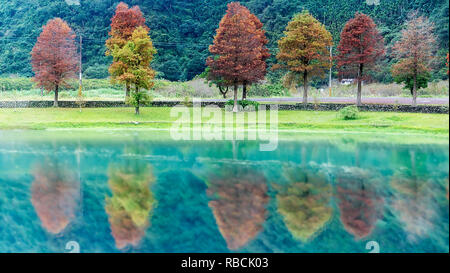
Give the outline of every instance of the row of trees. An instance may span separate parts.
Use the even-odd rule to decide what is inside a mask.
[[[223,95],[230,86],[234,89],[234,111],[237,111],[237,97],[239,85],[243,87],[243,100],[246,99],[247,87],[264,79],[267,72],[267,60],[270,56],[267,46],[268,40],[261,21],[245,7],[238,2],[228,3],[228,9],[220,24],[209,50],[212,55],[207,60],[207,78],[218,86]],[[125,3],[119,3],[111,20],[111,29],[106,45],[107,49],[106,54],[114,58],[109,70],[113,82],[123,84],[126,88],[126,101],[135,107],[138,115],[140,105],[145,105],[151,100],[146,90],[152,89],[155,72],[150,66],[156,51],[149,36],[149,31],[142,13],[137,6],[130,8]],[[333,45],[331,33],[307,11],[303,11],[291,20],[278,44],[277,64],[271,67],[275,70],[282,70],[286,72],[285,81],[291,85],[303,84],[303,102],[307,103],[309,82],[311,78],[323,76],[334,62],[328,54],[328,49]],[[61,86],[67,86],[69,79],[76,77],[79,56],[75,44],[75,34],[64,20],[57,18],[49,21],[43,30],[32,52],[32,66],[35,73],[35,80],[39,86],[55,93],[55,106],[58,106],[58,91]],[[398,82],[403,82],[410,88],[413,96],[413,105],[416,105],[417,89],[426,86],[430,73],[429,65],[433,58],[436,40],[433,34],[433,24],[425,17],[412,12],[400,39],[393,48],[392,55],[398,60],[392,71]],[[369,69],[385,55],[384,41],[372,19],[365,14],[356,13],[355,17],[349,20],[342,31],[338,50],[337,63],[341,77],[348,76],[356,78],[358,83],[357,104],[361,104],[362,83]]]
[[[110,30],[110,21],[104,19],[113,17],[118,0],[91,1],[87,0],[77,0],[81,5],[68,5],[69,1],[59,0],[7,0],[0,5],[0,75],[8,76],[12,74],[26,77],[33,76],[29,62],[29,54],[43,25],[54,17],[62,18],[74,29],[78,36],[83,36],[83,76],[87,78],[107,78],[111,58],[104,55],[104,43]],[[241,4],[249,8],[262,22],[269,42],[268,47],[275,56],[277,44],[286,26],[293,16],[305,9],[326,26],[332,35],[334,43],[338,44],[340,33],[348,19],[352,18],[355,11],[360,11],[372,17],[377,24],[385,39],[386,46],[390,48],[399,36],[402,25],[410,11],[419,10],[421,14],[428,16],[436,25],[435,32],[439,39],[439,57],[444,58],[448,50],[449,28],[448,0],[381,0],[378,5],[368,5],[366,1],[358,0],[240,0]],[[130,5],[138,4],[145,16],[154,45],[160,50],[151,66],[158,71],[157,77],[173,81],[190,80],[205,70],[205,61],[209,54],[208,47],[211,43],[217,27],[230,0],[148,0],[144,1],[122,0]],[[376,73],[371,73],[374,79],[388,83],[394,81],[388,73],[393,61],[388,57]],[[432,80],[448,79],[442,62],[433,67]],[[269,72],[267,77],[274,80],[279,80],[280,72]],[[268,60],[269,67],[277,60],[273,57]]]
[[[207,61],[207,79],[217,85],[222,93],[230,86],[234,86],[234,111],[237,111],[237,96],[238,84],[243,86],[243,100],[246,100],[246,87],[250,84],[263,80],[267,72],[265,62],[269,55],[266,47],[267,41],[261,22],[245,7],[235,2],[229,4],[227,12],[221,22],[214,40],[214,44],[210,48],[211,56]],[[286,71],[285,82],[292,87],[303,83],[303,102],[307,104],[309,80],[313,77],[324,76],[326,71],[332,66],[333,61],[329,55],[329,48],[333,45],[331,33],[316,19],[307,10],[295,16],[288,24],[282,38],[278,42],[278,53],[276,57],[278,61],[272,68]],[[436,39],[433,33],[433,24],[425,17],[414,12],[410,14],[400,39],[392,49],[392,56],[398,61],[392,68],[392,73],[398,83],[404,83],[411,91],[413,98],[413,105],[416,106],[417,88],[426,87],[430,76],[430,66],[436,47]],[[342,31],[338,48],[337,63],[341,77],[351,77],[357,79],[357,104],[361,106],[362,83],[367,77],[367,71],[374,68],[375,64],[385,56],[384,40],[373,20],[367,15],[360,13],[356,13],[354,18],[349,20]]]
[[[146,91],[151,89],[154,84],[152,80],[155,76],[155,72],[150,65],[156,52],[149,35],[149,29],[145,24],[145,20],[138,6],[130,8],[125,3],[121,3],[117,6],[115,15],[111,18],[111,26],[110,37],[106,42],[106,54],[114,59],[109,69],[112,82],[126,85],[126,102],[135,107],[136,114],[139,114],[139,106],[148,104],[151,99]],[[58,108],[58,92],[61,87],[68,87],[70,80],[76,78],[76,73],[79,67],[79,54],[75,42],[75,33],[63,19],[56,18],[49,21],[44,27],[31,53],[32,57],[32,67],[35,74],[34,80],[38,86],[50,92],[55,91],[54,106]]]

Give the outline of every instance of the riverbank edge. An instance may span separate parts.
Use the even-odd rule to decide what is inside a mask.
[[[414,107],[410,105],[400,104],[365,104],[358,107],[360,111],[375,112],[391,112],[416,113],[449,114],[449,106],[439,105],[419,105]],[[261,103],[261,105],[278,105],[278,110],[301,111],[338,111],[343,108],[355,104],[347,103],[307,103],[309,104],[298,103],[288,104],[284,103],[280,104],[272,103]],[[107,108],[130,107],[124,103],[126,102],[118,101],[84,101],[80,102],[76,101],[59,101],[58,106],[61,108],[80,108],[80,104],[84,108]],[[49,108],[53,107],[53,101],[0,101],[0,108]],[[184,102],[176,101],[153,101],[149,107],[173,107],[186,104]],[[226,102],[215,102],[205,101],[200,103],[202,107],[212,106],[217,106],[221,108],[225,108]]]

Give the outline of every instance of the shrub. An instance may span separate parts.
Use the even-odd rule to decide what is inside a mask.
[[[16,78],[0,78],[0,90],[3,91],[8,91],[19,90],[17,91],[24,90],[30,90],[34,88],[35,88],[34,82],[29,78],[18,77]]]
[[[184,106],[190,108],[188,107],[193,107],[193,101],[190,97],[186,96],[183,101],[182,103]]]
[[[105,79],[109,77],[108,69],[108,65],[104,65],[97,64],[90,66],[86,69],[85,70],[83,74],[85,78],[90,79]]]
[[[248,96],[270,97],[290,96],[289,95],[289,90],[279,83],[276,84],[269,84],[253,85],[250,89],[248,93]]]
[[[241,106],[245,111],[245,108],[249,106],[253,106],[256,112],[259,108],[259,104],[260,105],[258,102],[249,100],[238,100],[237,102],[238,106]],[[234,100],[230,100],[225,104],[228,106],[234,106]]]
[[[349,106],[342,108],[339,112],[339,117],[344,120],[354,120],[358,118],[359,113],[359,109],[354,105],[350,106]]]

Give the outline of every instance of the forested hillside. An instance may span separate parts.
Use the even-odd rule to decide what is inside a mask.
[[[44,24],[51,18],[60,17],[67,21],[78,33],[83,32],[83,68],[86,77],[95,78],[106,77],[110,58],[105,56],[105,41],[108,35],[110,20],[119,1],[113,0],[80,0],[80,5],[68,5],[67,2],[78,2],[73,0],[0,0],[0,75],[18,74],[24,76],[32,76],[30,61],[30,52]],[[209,46],[212,42],[217,27],[226,10],[226,4],[232,1],[220,0],[124,0],[128,5],[139,5],[151,29],[150,34],[158,51],[153,66],[158,72],[158,77],[174,80],[189,80],[204,71]],[[439,37],[440,55],[443,59],[448,51],[448,41],[449,7],[448,0],[380,0],[380,5],[368,5],[365,0],[243,0],[241,2],[261,19],[270,41],[268,46],[272,53],[276,52],[277,40],[281,37],[288,22],[294,14],[306,9],[327,27],[333,36],[336,45],[339,40],[339,35],[346,21],[358,11],[363,12],[371,16],[377,24],[385,40],[388,50],[398,36],[403,23],[410,10],[418,10],[422,14],[429,16],[436,25],[436,33]],[[446,77],[444,70],[444,61],[435,65],[434,78]],[[379,79],[389,78],[387,71],[389,66],[383,66],[385,71],[380,71]],[[389,59],[384,61],[389,65]]]

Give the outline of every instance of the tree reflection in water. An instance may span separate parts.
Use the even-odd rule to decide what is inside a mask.
[[[60,163],[55,159],[51,159],[47,158],[41,163],[36,164],[33,173],[34,179],[31,186],[31,201],[36,212],[43,226],[49,233],[56,234],[62,233],[75,217],[76,212],[80,199],[80,184],[73,172],[71,172],[69,167]]]
[[[312,172],[304,171],[301,166],[297,166],[284,168],[284,172],[287,179],[287,185],[273,185],[278,192],[276,196],[278,211],[283,217],[286,226],[293,236],[303,242],[307,242],[309,240],[322,229],[325,224],[332,218],[332,210],[330,203],[332,189],[325,176],[319,172]]]
[[[341,216],[341,220],[346,230],[350,233],[354,235],[356,239],[361,239],[366,237],[371,234],[378,219],[383,217],[383,209],[384,200],[379,195],[376,190],[376,185],[380,183],[378,176],[368,171],[357,168],[345,168],[336,176],[337,192],[337,196],[339,200],[339,205]]]
[[[136,159],[127,159],[123,164],[112,164],[109,168],[108,174],[109,178],[108,184],[112,192],[112,196],[106,198],[105,208],[108,215],[112,233],[115,241],[117,249],[124,249],[129,246],[137,247],[145,234],[146,229],[150,226],[149,220],[155,204],[155,199],[150,189],[155,179],[152,173],[152,167],[146,163]]]
[[[227,165],[217,169],[207,177],[208,187],[207,192],[211,199],[209,205],[213,212],[219,229],[227,244],[229,250],[237,250],[245,246],[251,240],[262,230],[262,226],[265,221],[267,212],[266,207],[269,201],[266,179],[263,174],[250,167],[239,165]]]
[[[408,172],[399,171],[391,178],[391,185],[396,192],[396,197],[393,202],[393,207],[399,214],[399,218],[408,234],[408,240],[414,242],[415,242],[420,238],[428,237],[433,230],[438,217],[438,207],[439,201],[435,195],[437,185],[434,185],[434,181],[429,177],[419,177]]]

